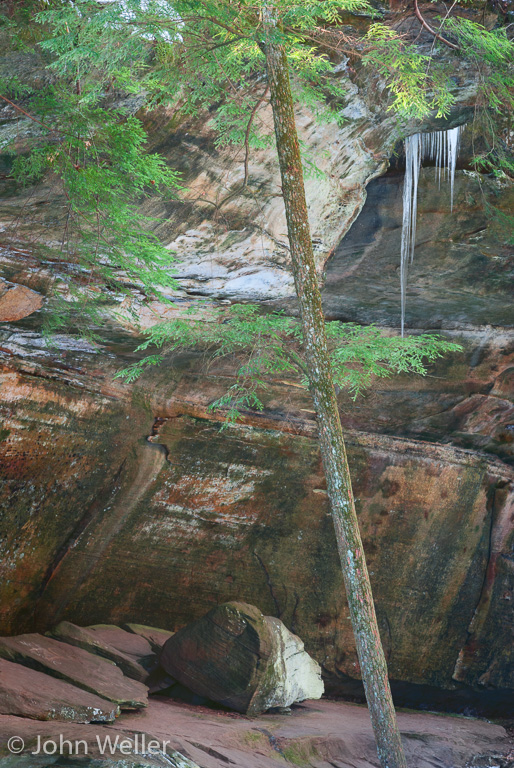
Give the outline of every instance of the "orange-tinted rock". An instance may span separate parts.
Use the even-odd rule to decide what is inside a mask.
[[[52,720],[82,723],[97,722],[112,722],[119,713],[118,706],[107,702],[105,698],[101,698],[59,679],[19,664],[0,659],[0,714],[13,715],[39,720]]]
[[[32,357],[29,376],[5,367],[0,369],[0,537],[2,544],[0,563],[0,635],[34,631],[33,612],[27,608],[51,577],[62,558],[96,517],[109,514],[105,510],[112,496],[120,497],[112,479],[116,474],[122,487],[138,482],[142,490],[149,466],[143,464],[146,455],[159,458],[159,449],[148,451],[142,440],[152,430],[152,414],[135,400],[133,407],[122,401],[119,387],[114,386],[110,377],[105,381],[105,366],[91,356],[70,353],[56,371],[59,382],[46,368],[47,352],[45,348],[37,364]],[[117,618],[93,613],[85,624]],[[42,628],[47,631],[65,616],[54,616]],[[131,498],[121,502],[126,512],[137,497],[131,490]],[[87,371],[86,366],[99,364],[95,372]],[[96,382],[91,388],[87,380],[91,374]],[[133,618],[134,614],[124,614],[122,619]]]
[[[68,615],[84,625],[90,622],[93,608],[86,595],[95,594],[95,612],[120,620],[137,612],[147,621],[179,627],[204,614],[213,602],[246,599],[266,613],[277,615],[305,641],[307,651],[324,664],[324,672],[333,686],[360,677],[316,438],[239,426],[223,430],[211,421],[181,417],[163,423],[158,438],[166,447],[171,459],[152,479],[147,494],[101,554],[94,572],[82,573],[89,552],[108,537],[102,523],[69,553],[40,601],[40,609],[51,622],[53,606],[68,598]],[[454,668],[482,591],[489,553],[492,489],[504,482],[510,471],[500,464],[457,449],[353,432],[347,440],[358,511],[380,624],[393,679],[454,689]],[[510,603],[496,599],[495,638],[486,633],[488,654],[510,668],[510,646],[506,643]],[[506,500],[497,491],[494,521],[498,520]],[[110,585],[115,582],[125,603],[113,598]],[[501,543],[501,552],[508,552],[511,533]],[[472,673],[477,682],[483,668],[475,666]],[[423,636],[423,654],[419,654],[419,636]]]
[[[0,279],[0,322],[14,322],[30,315],[43,307],[44,299],[42,295],[23,285],[15,285]]]
[[[78,648],[38,634],[27,634],[18,636],[0,638],[0,658],[10,660],[64,680],[83,689],[115,703],[123,709],[132,709],[147,706],[147,688],[138,682],[125,677],[115,664]]]
[[[184,366],[178,385],[164,368],[155,372],[144,392],[160,393],[153,412],[165,414],[157,423],[154,446],[141,438],[152,432],[152,419],[134,397],[127,403],[119,390],[110,390],[110,398],[94,390],[110,385],[108,362],[95,373],[73,373],[72,385],[60,380],[61,373],[48,367],[36,378],[10,372],[4,377],[4,428],[12,431],[0,444],[3,480],[0,524],[4,541],[0,609],[7,632],[33,628],[27,623],[36,604],[37,627],[46,630],[64,618],[84,626],[104,620],[118,624],[138,618],[142,623],[177,629],[205,613],[214,603],[240,599],[256,604],[267,614],[281,615],[287,626],[301,636],[309,653],[323,663],[328,685],[340,691],[359,674],[327,501],[314,425],[304,390],[287,389],[289,411],[279,412],[285,386],[276,384],[270,392],[265,414],[255,416],[252,427],[242,425],[221,431],[207,405],[222,393],[227,371],[211,367],[205,376],[188,355],[175,359],[174,370]],[[474,642],[481,653],[471,655],[464,682],[483,692],[479,679],[496,662],[497,670],[491,678],[504,686],[511,668],[509,628],[511,606],[508,567],[512,542],[508,531],[500,537],[491,586],[484,586],[490,556],[489,539],[503,515],[511,470],[503,464],[466,450],[360,431],[347,433],[355,493],[384,642],[394,680],[454,689],[463,686],[453,676],[478,602],[495,620],[475,623]],[[440,378],[405,384],[395,382],[343,410],[343,420],[361,419],[367,427],[389,402],[388,420],[402,404],[404,414],[427,396],[435,409]],[[482,362],[473,368],[473,386],[486,387],[500,349],[484,343]],[[470,368],[461,361],[450,361],[451,387],[463,387],[462,371]],[[419,632],[423,637],[424,655],[419,655]]]

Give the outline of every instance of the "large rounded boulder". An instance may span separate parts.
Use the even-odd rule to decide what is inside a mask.
[[[264,616],[255,606],[232,601],[216,607],[204,616],[175,633],[164,645],[161,654],[161,665],[173,677],[194,692],[242,713],[255,715],[274,707],[286,707],[303,700],[320,698],[324,689],[319,664],[308,655],[300,638],[290,632],[279,619]]]

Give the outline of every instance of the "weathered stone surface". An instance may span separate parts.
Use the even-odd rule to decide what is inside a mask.
[[[16,717],[0,716],[0,768],[47,768],[52,764],[90,768],[224,768],[231,765],[240,768],[282,768],[287,765],[309,768],[374,768],[378,765],[374,740],[367,708],[346,703],[326,701],[306,703],[295,709],[294,716],[268,714],[253,718],[184,705],[166,699],[150,701],[148,708],[138,713],[123,714],[114,724],[107,726],[36,722]],[[462,768],[466,766],[510,768],[512,760],[507,757],[514,743],[501,726],[468,718],[436,716],[432,714],[399,712],[398,720],[409,768]],[[63,755],[33,755],[39,744],[54,740],[59,744],[60,733],[63,740]],[[7,741],[14,733],[25,740],[25,751],[19,756],[8,755]],[[167,742],[166,757],[150,757],[147,746],[154,739],[161,743]],[[108,736],[115,747],[113,754],[100,754],[99,748]],[[121,745],[127,738],[133,746],[132,753],[122,752]],[[68,740],[74,747],[77,742],[84,741],[70,758]]]
[[[157,737],[136,726],[125,728],[119,719],[114,726],[89,724],[38,722],[18,717],[0,715],[0,768],[48,768],[54,764],[70,768],[200,768],[198,764],[174,749],[177,739],[170,743],[171,733],[163,737]],[[13,745],[22,749],[18,754],[9,753],[8,743],[13,736],[17,737]],[[186,752],[188,746],[184,740]],[[21,746],[19,739],[25,744]]]
[[[0,638],[0,658],[16,662],[54,676],[102,697],[117,704],[123,709],[144,707],[147,703],[147,688],[137,681],[127,679],[113,663],[78,648],[45,636],[34,634],[26,634],[21,636]]]
[[[23,285],[16,285],[8,282],[0,278],[0,322],[12,322],[20,320],[30,315],[43,307],[44,297]]]
[[[175,633],[165,644],[160,655],[161,666],[181,683],[197,693],[243,713],[257,714],[267,709],[261,696],[262,676],[267,671],[273,650],[271,631],[261,612],[256,607],[241,603],[228,603],[212,609],[208,614]]]
[[[126,651],[120,649],[109,643],[109,639],[129,634],[120,629],[116,633],[117,627],[105,631],[79,627],[64,620],[51,630],[50,635],[61,642],[67,643],[110,660],[116,664],[126,676],[145,683],[148,674],[146,669],[136,660],[137,656],[133,653],[130,657]],[[123,637],[120,644],[130,648],[130,643]],[[147,650],[146,656],[151,655],[151,648],[146,642]],[[135,642],[132,647],[136,646],[140,647],[139,643]]]
[[[120,711],[118,706],[64,681],[24,666],[0,658],[0,714],[20,716],[40,720],[48,720],[65,721],[81,723],[113,721]]]
[[[307,768],[376,768],[378,761],[367,708],[341,702],[325,701],[308,702],[294,708],[292,716],[267,714],[254,718],[237,716],[232,713],[214,712],[201,708],[185,707],[174,701],[153,700],[142,713],[124,716],[122,724],[127,728],[142,729],[158,738],[172,738],[175,748],[187,754],[204,768],[225,768],[232,765],[241,768],[278,768],[285,765],[302,766]],[[507,757],[514,743],[501,726],[469,718],[436,716],[432,714],[398,712],[398,722],[409,768],[462,768],[470,766],[511,768],[512,758]],[[105,730],[113,730],[119,727],[117,723]]]
[[[137,633],[133,633],[126,629],[112,624],[95,624],[86,628],[91,632],[93,636],[115,648],[121,652],[127,655],[135,658],[142,659],[153,654],[153,650],[151,645],[147,638]]]
[[[93,573],[83,575],[82,568],[93,543],[96,548],[104,538],[103,522],[70,552],[40,601],[40,611],[51,621],[53,607],[76,585],[66,611],[83,625],[88,623],[91,610],[87,595],[96,594],[95,610],[122,620],[119,601],[114,602],[110,585],[116,578],[119,590],[127,596],[127,614],[133,615],[136,607],[145,619],[178,627],[205,613],[215,595],[218,602],[244,598],[278,616],[305,641],[308,652],[322,662],[331,685],[343,688],[348,678],[358,678],[359,673],[314,428],[304,421],[304,436],[239,425],[220,432],[218,424],[184,417],[163,422],[157,437],[172,457],[150,484],[148,495],[104,550]],[[496,593],[484,580],[490,556],[490,534],[504,514],[508,485],[499,493],[511,470],[467,451],[354,432],[347,439],[359,516],[383,638],[393,679],[454,689],[453,673],[477,604],[493,597],[496,612],[495,636],[479,634],[477,644],[487,643],[487,653],[510,670],[509,618],[512,603],[499,597],[509,587],[503,576]],[[512,530],[501,539],[492,538],[499,563],[510,551]],[[485,670],[480,661],[467,679],[475,685]],[[121,574],[118,564],[123,557],[127,565]],[[145,583],[140,578],[142,561],[145,565]],[[419,635],[423,636],[423,655],[419,653]],[[173,582],[174,600],[166,599]]]
[[[26,610],[58,570],[61,560],[97,516],[101,516],[113,495],[119,496],[111,480],[115,475],[123,487],[137,480],[142,494],[150,465],[161,457],[159,449],[152,451],[143,440],[151,432],[153,417],[145,407],[144,397],[135,396],[131,404],[122,402],[116,395],[123,391],[104,380],[105,368],[90,353],[65,349],[51,353],[42,345],[33,356],[34,348],[25,334],[14,334],[11,329],[5,336],[28,342],[28,348],[17,344],[3,354],[3,361],[31,359],[23,374],[8,367],[0,368],[1,415],[0,440],[0,524],[1,580],[0,621],[2,634],[14,634],[33,630],[32,610]],[[91,391],[84,382],[89,365],[99,377]],[[128,498],[120,499],[127,514],[138,497],[134,490]],[[92,613],[85,624],[115,618]],[[59,360],[53,374],[46,368],[48,359],[54,361]],[[57,615],[43,627],[46,631],[63,617]],[[120,521],[113,519],[113,535]]]
[[[129,631],[140,636],[148,641],[154,652],[160,652],[160,651],[165,643],[174,633],[170,631],[144,625],[132,623],[127,623],[123,626]]]
[[[305,651],[303,641],[296,635],[289,631],[282,621],[273,617],[264,617],[272,636],[272,642],[274,649],[272,662],[273,668],[271,674],[272,686],[265,703],[267,708],[280,707],[286,708],[294,704],[310,699],[317,699],[321,697],[324,691],[324,685],[321,678],[321,667]]]
[[[245,714],[258,714],[274,707],[286,707],[306,699],[320,698],[324,689],[319,665],[305,653],[302,641],[290,632],[279,620],[265,617],[255,606],[234,602],[215,607],[205,616],[175,633],[164,645],[160,657],[162,667],[181,683],[197,693]]]

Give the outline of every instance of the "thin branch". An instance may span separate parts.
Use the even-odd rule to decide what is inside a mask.
[[[264,100],[268,92],[268,87],[267,85],[264,92],[252,109],[245,133],[245,140],[244,145],[245,149],[244,170],[244,178],[241,187],[230,194],[221,201],[217,207],[218,210],[231,199],[240,194],[246,189],[248,183],[249,169],[249,156],[250,150],[249,141],[252,124],[256,113],[258,109]]]
[[[281,348],[281,352],[288,358],[290,359],[293,364],[299,368],[302,373],[306,375],[308,374],[308,370],[307,366],[305,362],[297,353],[290,350],[284,345]]]
[[[243,35],[240,30],[238,30],[212,17],[208,16],[197,16],[196,19],[204,21],[207,21],[224,29],[236,37],[243,39],[249,39],[249,35]]]
[[[421,24],[433,37],[437,39],[450,48],[459,51],[461,46],[456,45],[440,35],[428,24],[422,15],[419,9],[418,4],[418,0],[414,0],[414,8],[416,16]]]
[[[219,68],[224,76],[229,85],[235,94],[237,95],[237,89],[236,87],[225,70],[215,53],[213,53],[213,55]]]
[[[242,193],[248,187],[249,167],[249,160],[250,148],[249,141],[252,124],[258,109],[266,97],[268,90],[268,85],[265,90],[252,109],[245,133],[245,137],[244,146],[245,150],[244,169],[244,177],[242,185],[229,194],[218,203],[212,201],[207,199],[198,198],[192,199],[187,199],[187,202],[203,202],[214,206],[217,212],[224,205],[232,199]]]
[[[258,109],[265,99],[268,92],[268,87],[267,85],[264,92],[253,108],[247,126],[245,134],[245,140],[244,144],[245,148],[244,173],[244,179],[242,189],[243,189],[247,186],[248,178],[248,167],[250,147],[249,146],[249,141],[252,124],[255,116]]]
[[[453,9],[457,2],[457,0],[454,0],[451,6],[447,11],[444,18],[441,21],[438,31],[439,35],[443,28],[444,24],[446,20],[450,15]],[[436,38],[434,38],[429,55],[430,59],[427,64],[426,74],[428,75],[428,73],[431,63],[432,56],[436,42]]]
[[[63,134],[65,132],[59,129],[53,128],[49,126],[45,123],[37,119],[20,107],[6,97],[0,94],[0,99],[6,102],[13,107],[13,108],[27,116],[29,119],[45,128],[51,132],[55,132]]]

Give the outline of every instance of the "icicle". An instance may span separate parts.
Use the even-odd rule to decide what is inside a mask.
[[[448,149],[448,170],[450,178],[450,188],[451,210],[453,212],[454,181],[455,176],[456,164],[459,148],[461,130],[461,126],[456,127],[447,131]]]
[[[406,138],[405,143],[406,166],[403,193],[403,213],[401,247],[400,281],[401,285],[401,335],[404,335],[405,308],[407,275],[409,261],[413,260],[416,228],[417,191],[421,158],[422,134],[415,134]]]
[[[426,157],[435,161],[435,175],[440,188],[442,176],[450,180],[451,212],[453,208],[454,183],[456,164],[462,126],[450,130],[420,134],[413,134],[405,139],[405,152],[406,162],[403,192],[403,214],[401,244],[400,277],[401,289],[401,335],[404,336],[406,296],[408,265],[413,262],[416,233],[417,193],[419,176],[422,160]]]

